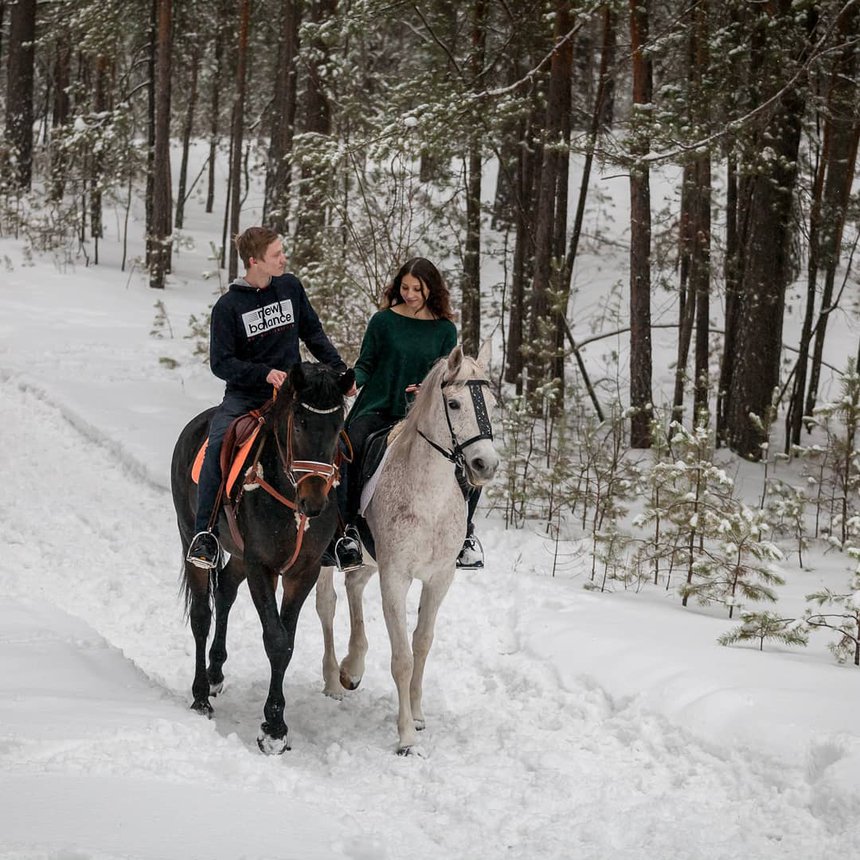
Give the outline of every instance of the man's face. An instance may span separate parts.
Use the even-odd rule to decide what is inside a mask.
[[[261,273],[270,277],[280,276],[284,273],[286,264],[286,257],[281,240],[277,239],[272,242],[268,245],[262,258],[254,258],[253,261]]]

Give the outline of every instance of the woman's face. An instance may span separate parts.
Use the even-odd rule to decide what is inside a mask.
[[[400,289],[400,293],[403,300],[412,312],[420,311],[426,303],[429,293],[427,288],[421,280],[412,274],[405,274],[401,280]]]

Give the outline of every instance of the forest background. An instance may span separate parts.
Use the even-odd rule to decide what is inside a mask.
[[[169,285],[172,255],[181,245],[186,203],[192,193],[205,194],[207,212],[223,210],[223,233],[212,242],[213,268],[234,276],[238,262],[227,238],[239,230],[248,194],[263,189],[263,220],[283,233],[292,267],[309,286],[332,339],[354,358],[365,320],[395,263],[418,251],[443,263],[456,299],[462,341],[472,353],[486,335],[499,342],[498,385],[505,401],[505,476],[490,498],[511,526],[539,518],[556,540],[574,530],[591,540],[591,583],[679,585],[684,605],[690,597],[735,608],[773,598],[774,562],[790,543],[799,557],[814,539],[847,554],[858,554],[860,463],[854,443],[860,407],[856,343],[837,343],[844,366],[825,365],[837,318],[856,315],[857,281],[850,268],[858,237],[858,196],[853,192],[860,125],[857,81],[860,2],[712,1],[385,3],[374,0],[294,2],[20,0],[0,3],[5,132],[0,157],[0,230],[65,259],[98,266],[107,209],[117,213],[124,250],[142,200],[147,271],[154,291]],[[589,219],[598,205],[589,179],[596,170],[625,177],[630,192],[623,261],[603,312],[585,328],[575,316],[577,263],[583,253],[618,255],[617,243]],[[804,619],[746,612],[743,634],[801,642],[813,625],[836,629],[836,655],[860,664],[860,605],[853,586],[816,592]],[[653,308],[674,337],[671,391],[653,385]],[[739,498],[724,462],[738,472],[746,461],[756,462],[761,498],[752,506]],[[651,177],[677,175],[677,205],[664,209],[651,201]],[[597,374],[584,355],[589,344],[618,337]],[[203,145],[210,152],[198,174],[189,171],[189,150]],[[837,397],[822,401],[822,374],[842,380]],[[794,482],[772,477],[782,459],[795,463]],[[202,343],[207,320],[194,320]],[[717,463],[721,446],[735,458]]]

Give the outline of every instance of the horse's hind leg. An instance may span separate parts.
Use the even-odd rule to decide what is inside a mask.
[[[345,579],[350,616],[350,636],[347,654],[340,666],[340,685],[349,690],[355,690],[359,685],[365,672],[365,662],[368,646],[365,630],[363,607],[363,593],[368,581],[375,571],[373,566],[365,566],[347,573]]]
[[[244,578],[244,573],[239,571],[238,562],[232,559],[218,574],[218,581],[214,596],[215,610],[215,631],[209,653],[208,681],[210,686],[210,695],[216,696],[222,691],[224,679],[223,666],[228,656],[226,641],[229,614],[236,597],[239,586]]]
[[[412,714],[416,730],[420,731],[425,728],[422,704],[423,679],[426,662],[433,641],[436,618],[441,604],[448,590],[453,577],[453,570],[450,575],[443,578],[439,575],[433,578],[430,584],[425,584],[422,589],[417,621],[412,640],[413,667],[410,685],[410,698]]]
[[[339,678],[339,669],[335,650],[334,633],[333,629],[337,598],[334,586],[332,567],[323,567],[320,572],[316,588],[316,610],[321,622],[324,644],[324,651],[322,665],[324,684],[324,694],[341,700],[344,691]]]
[[[209,702],[210,686],[206,668],[206,645],[210,627],[212,613],[209,596],[209,571],[203,570],[185,562],[185,579],[190,623],[195,642],[195,672],[192,687],[193,701],[191,709],[208,717],[212,715],[212,708]]]

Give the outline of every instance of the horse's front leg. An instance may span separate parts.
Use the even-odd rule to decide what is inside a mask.
[[[316,610],[321,622],[324,644],[324,651],[322,665],[324,684],[324,694],[337,699],[342,699],[344,691],[339,678],[339,669],[335,650],[334,631],[334,622],[337,599],[334,584],[332,567],[323,567],[318,578],[316,589]]]
[[[210,695],[216,696],[222,691],[224,679],[223,666],[227,659],[226,641],[229,613],[235,601],[239,586],[244,578],[244,572],[240,568],[240,562],[233,557],[230,562],[223,568],[218,577],[218,582],[214,597],[215,609],[215,629],[212,644],[209,651],[209,660],[208,677],[210,688]]]
[[[340,685],[349,690],[355,690],[359,685],[365,672],[365,660],[368,648],[368,644],[366,636],[363,609],[363,593],[368,581],[375,571],[374,567],[366,565],[344,575],[350,615],[350,636],[347,654],[340,666]]]
[[[453,579],[454,573],[453,568],[450,573],[438,574],[428,583],[423,585],[417,623],[413,634],[412,647],[414,665],[410,685],[410,698],[412,714],[416,730],[422,731],[425,727],[422,704],[423,680],[427,657],[433,642],[436,618],[440,607]]]
[[[275,592],[276,577],[260,564],[248,564],[247,577],[250,592],[261,622],[263,643],[270,665],[270,684],[264,708],[264,719],[257,739],[260,750],[267,754],[280,754],[289,749],[288,728],[283,718],[285,702],[283,692],[283,678],[291,655],[292,640],[283,626],[278,610]]]
[[[195,642],[195,671],[192,686],[193,703],[190,708],[196,712],[211,718],[213,710],[209,702],[210,686],[206,668],[206,645],[210,627],[212,612],[209,598],[210,578],[209,571],[202,570],[185,561],[185,579],[189,619]]]
[[[412,713],[410,695],[410,686],[414,665],[412,651],[407,635],[406,614],[406,596],[411,580],[406,576],[398,574],[393,575],[380,568],[380,581],[383,610],[391,647],[391,670],[398,694],[398,727],[399,739],[398,754],[405,755],[410,753],[417,744],[418,740]]]

